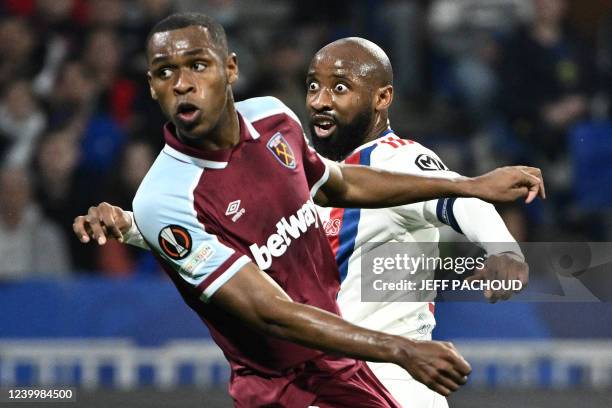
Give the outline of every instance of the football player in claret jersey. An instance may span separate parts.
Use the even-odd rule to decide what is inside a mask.
[[[338,300],[343,317],[361,326],[418,340],[430,340],[435,321],[433,303],[379,302],[361,302],[361,265],[361,257],[366,249],[363,245],[369,242],[437,242],[439,238],[439,226],[446,224],[484,248],[489,256],[484,269],[469,279],[517,279],[527,283],[528,267],[517,244],[492,205],[475,198],[445,198],[382,209],[363,209],[321,208],[320,213],[339,267],[342,282]],[[370,41],[360,38],[346,38],[331,43],[317,53],[310,64],[307,81],[307,106],[313,143],[319,153],[334,160],[365,165],[378,169],[448,178],[457,177],[456,173],[449,171],[435,153],[416,142],[399,138],[391,129],[387,111],[393,96],[391,63],[383,50]],[[401,405],[417,408],[435,408],[448,407],[445,398],[412,379],[407,372],[385,363],[369,363],[375,374]],[[431,250],[426,256],[438,256],[437,246],[411,245],[404,248],[413,250],[412,257],[420,256],[424,247]],[[484,293],[489,300],[507,299],[512,293],[502,291]],[[433,279],[433,271],[416,272],[428,279]]]
[[[153,28],[147,44],[148,76],[152,95],[171,122],[164,129],[165,146],[142,183],[133,201],[134,216],[106,203],[90,209],[87,215],[75,218],[74,229],[79,239],[104,244],[108,236],[138,243],[151,249],[188,305],[199,315],[228,359],[231,368],[230,393],[236,406],[331,407],[344,406],[392,407],[399,406],[361,360],[396,363],[436,391],[446,395],[463,385],[471,369],[451,344],[437,342],[420,342],[359,327],[341,319],[335,299],[339,288],[339,272],[313,203],[325,206],[388,207],[444,196],[476,196],[491,200],[512,200],[526,196],[528,201],[543,193],[543,183],[537,169],[518,167],[500,169],[476,178],[440,179],[388,173],[362,167],[323,161],[307,144],[295,115],[277,99],[265,97],[234,103],[231,87],[238,77],[237,57],[229,52],[222,26],[203,14],[187,13],[169,16]]]

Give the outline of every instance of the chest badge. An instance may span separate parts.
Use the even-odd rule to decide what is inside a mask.
[[[279,162],[286,167],[292,169],[296,169],[296,161],[294,153],[290,145],[282,135],[279,131],[273,135],[267,143],[267,147],[272,153]]]

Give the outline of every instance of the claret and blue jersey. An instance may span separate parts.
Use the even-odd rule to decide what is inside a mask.
[[[214,293],[248,262],[255,262],[281,286],[293,300],[337,313],[336,297],[339,289],[338,270],[311,197],[326,180],[329,171],[323,161],[307,144],[300,123],[292,112],[274,97],[250,99],[236,104],[240,125],[240,142],[232,149],[205,152],[180,143],[171,124],[164,129],[166,145],[140,186],[133,203],[135,221],[143,236],[162,264],[185,300],[201,317],[235,369],[242,366],[272,375],[323,353],[318,351],[261,335],[208,301]]]

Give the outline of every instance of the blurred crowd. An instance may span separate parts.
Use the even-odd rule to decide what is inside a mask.
[[[145,38],[154,23],[174,11],[202,11],[216,18],[226,28],[231,49],[239,55],[240,79],[234,89],[237,100],[260,95],[277,95],[304,120],[305,70],[315,50],[341,36],[362,36],[379,44],[389,53],[395,72],[395,98],[390,120],[397,135],[418,141],[438,152],[448,167],[465,175],[476,175],[500,165],[523,163],[543,168],[549,199],[527,207],[520,204],[498,207],[518,241],[612,240],[612,126],[610,122],[612,85],[612,0],[394,0],[381,1],[181,0],[0,0],[0,278],[94,273],[116,276],[158,275],[150,254],[114,242],[102,247],[81,244],[72,234],[73,217],[85,213],[90,205],[105,201],[128,208],[139,183],[163,145],[161,128],[165,120],[155,102],[151,100],[146,79]]]

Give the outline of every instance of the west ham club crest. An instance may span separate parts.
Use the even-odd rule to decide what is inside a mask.
[[[268,148],[279,162],[285,166],[291,169],[296,169],[296,162],[294,152],[289,144],[279,131],[270,138],[267,144]]]

